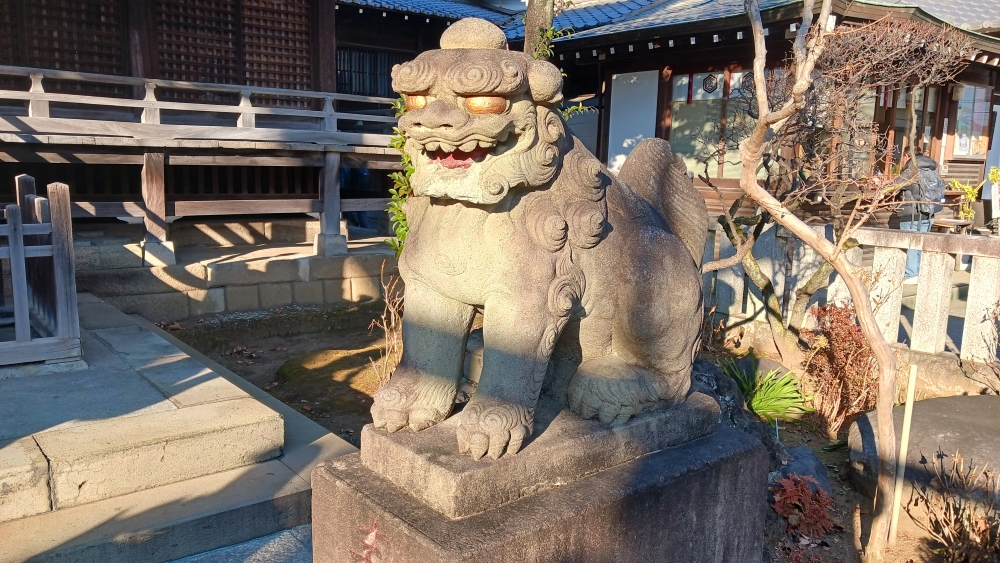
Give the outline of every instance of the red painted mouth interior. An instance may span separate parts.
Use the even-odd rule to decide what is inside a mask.
[[[458,150],[448,153],[439,150],[430,152],[429,156],[432,162],[436,162],[449,169],[460,169],[469,168],[473,162],[480,162],[485,158],[488,153],[488,149],[483,147],[478,147],[470,152],[465,152]]]

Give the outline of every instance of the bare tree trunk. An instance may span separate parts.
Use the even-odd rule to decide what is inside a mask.
[[[534,58],[538,50],[539,45],[543,40],[544,31],[549,29],[552,25],[554,17],[554,0],[529,0],[526,10],[525,17],[525,38],[523,51],[530,56]]]
[[[915,102],[916,96],[916,92],[918,85],[910,85],[908,95],[909,117],[910,122],[907,134],[908,145],[908,150],[911,161],[916,166],[915,157],[916,159],[916,148],[917,126]]]
[[[894,499],[894,481],[896,460],[895,439],[892,412],[895,389],[896,361],[891,349],[879,330],[871,305],[869,293],[859,274],[860,269],[849,261],[840,248],[815,232],[804,222],[794,215],[759,184],[756,175],[768,134],[772,126],[779,129],[789,117],[804,106],[804,95],[812,83],[812,73],[817,59],[822,51],[823,29],[832,10],[832,0],[823,0],[819,20],[820,32],[807,39],[813,20],[814,0],[804,0],[802,23],[793,46],[796,77],[791,99],[779,109],[771,111],[764,77],[767,54],[758,0],[746,0],[746,10],[751,22],[755,47],[754,76],[756,95],[761,117],[751,135],[740,144],[740,154],[743,167],[739,183],[744,192],[784,227],[813,249],[835,269],[847,286],[852,298],[860,328],[871,345],[879,370],[879,393],[876,411],[878,427],[880,463],[875,517],[866,556],[866,563],[880,563],[884,560],[891,510]]]

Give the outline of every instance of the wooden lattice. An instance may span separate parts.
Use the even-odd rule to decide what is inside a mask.
[[[218,0],[158,0],[156,6],[159,67],[161,79],[230,84],[238,84],[238,5],[236,1]],[[213,102],[231,102],[230,97],[223,99],[219,96],[176,91],[166,91],[161,94],[164,99]]]
[[[0,31],[4,36],[0,41],[0,56],[5,64],[63,70],[119,75],[126,74],[127,59],[124,50],[123,35],[124,15],[121,0],[6,0],[0,14]],[[98,86],[65,81],[50,81],[43,85],[48,92],[79,93],[100,93],[105,95],[124,96],[127,89],[118,86],[102,85]]]
[[[298,167],[224,166],[166,166],[165,187],[168,199],[174,201],[216,199],[222,194],[231,199],[266,199],[270,198],[283,199],[316,199],[319,189],[318,168]]]
[[[312,90],[312,52],[310,38],[310,0],[242,0],[242,27],[246,85],[299,90]],[[307,101],[285,100],[259,100],[263,105],[304,105]]]
[[[9,65],[17,65],[19,62],[20,36],[20,27],[17,7],[14,0],[0,0],[0,64]]]
[[[117,0],[32,0],[24,3],[26,23],[27,57],[26,66],[107,74],[125,74],[125,57],[123,51],[122,18],[121,2]]]

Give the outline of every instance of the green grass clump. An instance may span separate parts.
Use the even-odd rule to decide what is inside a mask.
[[[775,369],[765,374],[758,369],[756,359],[752,359],[749,371],[741,369],[732,358],[725,358],[720,365],[723,373],[735,381],[741,394],[745,398],[748,409],[769,423],[779,420],[793,419],[814,411],[808,404],[809,400],[803,393],[793,372],[789,371],[783,375],[779,375],[781,370]]]

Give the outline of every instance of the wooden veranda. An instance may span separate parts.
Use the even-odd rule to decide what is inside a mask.
[[[168,243],[168,217],[308,213],[319,214],[321,237],[340,237],[340,212],[385,209],[386,198],[340,199],[340,167],[398,170],[399,153],[386,147],[390,138],[386,133],[396,121],[391,108],[393,99],[312,91],[128,77],[19,67],[0,66],[0,83],[21,85],[0,90],[0,161],[9,163],[66,164],[89,165],[72,186],[72,217],[140,217],[144,219],[147,243]],[[47,85],[77,84],[83,93],[47,92]],[[121,97],[122,87],[134,97]],[[192,101],[164,101],[163,97]]]

